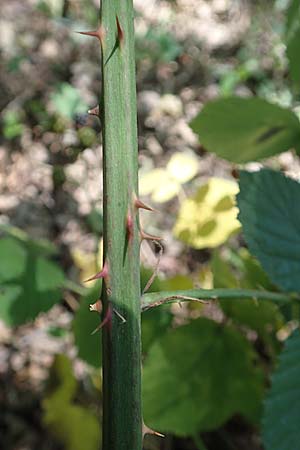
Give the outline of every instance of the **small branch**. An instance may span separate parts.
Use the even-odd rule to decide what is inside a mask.
[[[282,304],[290,303],[294,301],[300,301],[300,296],[295,294],[289,294],[256,290],[246,289],[214,289],[210,290],[202,289],[192,289],[190,290],[166,291],[144,294],[141,298],[141,306],[142,312],[155,307],[165,304],[177,302],[192,301],[203,303],[205,303],[210,300],[234,299],[241,300],[245,299],[262,300],[267,300]]]

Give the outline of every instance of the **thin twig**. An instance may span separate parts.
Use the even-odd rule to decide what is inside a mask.
[[[181,295],[171,295],[173,296],[165,297],[157,301],[147,305],[141,307],[143,312],[158,306],[169,303],[174,301],[178,301],[180,306],[182,301],[192,301],[203,304],[207,304],[210,300],[205,300],[187,296]]]
[[[266,300],[274,302],[279,305],[296,302],[299,303],[300,299],[299,295],[292,293],[284,293],[263,291],[247,289],[214,289],[210,290],[202,289],[193,289],[189,290],[167,291],[148,293],[143,295],[141,299],[141,307],[143,312],[159,305],[180,301],[194,301],[202,303],[213,300],[237,300],[250,299],[258,301]]]

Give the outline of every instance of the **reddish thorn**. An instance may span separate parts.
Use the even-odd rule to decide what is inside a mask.
[[[142,432],[144,437],[147,434],[158,435],[156,436],[163,437],[164,439],[165,435],[154,430],[150,428],[143,423]]]
[[[140,199],[136,198],[134,203],[136,208],[139,209],[143,209],[154,212],[154,209],[150,207],[143,203]]]
[[[126,225],[127,237],[129,241],[131,241],[133,237],[134,224],[132,216],[130,212],[131,211],[128,211],[126,219]]]
[[[102,270],[93,276],[86,280],[83,281],[86,282],[87,282],[103,278],[103,279],[107,277],[108,275],[108,264],[105,262],[103,266]]]
[[[88,109],[88,114],[91,115],[95,115],[95,116],[99,117],[100,111],[99,112],[99,107],[97,104],[97,106],[89,110]]]
[[[148,240],[155,241],[159,241],[163,240],[163,238],[151,235],[141,230],[140,229],[140,234],[141,240]]]
[[[85,35],[98,38],[100,42],[102,42],[104,35],[103,29],[100,26],[99,29],[95,31],[90,31],[84,32],[78,31],[77,33],[84,35]]]
[[[120,44],[120,46],[123,42],[124,38],[124,34],[119,22],[118,16],[116,16],[117,31],[118,37],[118,41]]]
[[[93,335],[94,334],[105,326],[107,325],[110,327],[111,327],[112,315],[112,308],[110,304],[109,304],[105,314],[105,316],[101,323],[98,326],[91,334]]]
[[[103,312],[102,311],[102,304],[101,300],[99,300],[93,304],[90,304],[89,306],[89,310],[91,311],[95,311],[99,313]]]

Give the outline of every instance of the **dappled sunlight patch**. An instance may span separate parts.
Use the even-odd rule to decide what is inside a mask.
[[[200,249],[210,247],[215,247],[224,243],[231,235],[239,230],[240,224],[237,218],[237,208],[235,205],[235,196],[238,192],[238,185],[233,181],[217,178],[211,178],[206,184],[200,187],[195,195],[187,199],[182,203],[176,223],[173,231],[176,237],[193,247]]]
[[[172,199],[178,195],[182,189],[181,186],[194,178],[198,171],[198,160],[196,156],[189,152],[176,152],[171,158],[165,168],[157,168],[145,173],[141,173],[139,189],[140,195],[150,195],[153,202],[163,203]]]

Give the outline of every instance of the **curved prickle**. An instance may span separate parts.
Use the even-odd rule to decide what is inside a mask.
[[[163,239],[162,237],[158,237],[147,233],[142,230],[140,230],[140,235],[141,241],[143,240],[158,241],[162,241]]]
[[[102,44],[104,36],[104,31],[101,26],[95,31],[77,31],[78,34],[86,35],[87,36],[96,37]]]
[[[154,212],[154,209],[153,208],[148,206],[144,203],[138,198],[137,197],[134,201],[135,208],[138,209],[142,209],[147,210],[153,212]]]
[[[108,268],[108,264],[109,263],[105,262],[101,271],[89,278],[90,279],[84,280],[84,282],[88,282],[93,281],[99,279],[106,279],[108,276],[109,272]]]

